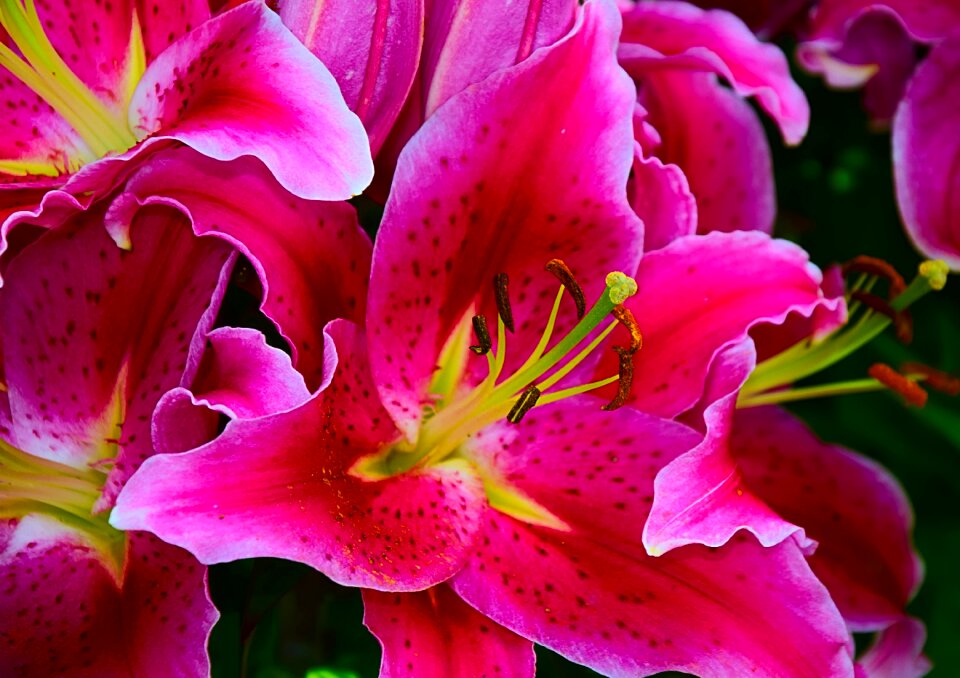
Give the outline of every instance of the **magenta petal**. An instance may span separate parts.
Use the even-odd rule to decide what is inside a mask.
[[[830,85],[840,88],[858,87],[864,85],[864,102],[873,122],[878,125],[888,125],[903,94],[906,85],[918,61],[918,57],[913,40],[898,19],[885,11],[865,12],[847,28],[842,45],[836,45],[827,40],[813,40],[798,45],[797,59],[807,70],[822,74]]]
[[[470,678],[476,676],[509,676],[517,678],[534,678],[535,660],[532,643],[512,633],[471,608],[444,584],[421,592],[409,593],[385,593],[367,589],[363,591],[364,609],[364,623],[378,639],[383,649],[379,678],[395,678],[417,676],[432,676],[448,678]]]
[[[656,475],[654,502],[643,530],[643,542],[649,554],[658,555],[687,544],[724,545],[741,529],[749,530],[764,547],[777,544],[791,537],[807,552],[816,544],[806,537],[804,530],[782,517],[751,492],[729,448],[729,439],[733,413],[739,389],[755,365],[755,352],[751,341],[746,340],[722,350],[713,362],[703,401],[708,404],[702,415],[707,434],[698,446],[671,462]]]
[[[144,204],[166,204],[176,207],[190,217],[196,232],[222,238],[242,251],[258,273],[263,291],[261,308],[291,345],[296,367],[304,374],[310,389],[316,389],[325,376],[322,328],[336,317],[358,320],[363,317],[371,246],[369,239],[359,227],[355,210],[350,205],[303,200],[289,195],[257,160],[246,158],[225,164],[206,158],[189,149],[183,148],[155,154],[147,167],[133,175],[107,215],[107,226],[121,242],[129,221],[129,212]],[[232,200],[224,196],[256,196],[256,200]]]
[[[140,138],[175,139],[216,160],[230,160],[249,154],[262,160],[285,188],[304,199],[343,200],[361,192],[371,180],[373,168],[366,135],[359,120],[346,107],[335,80],[326,69],[282,24],[279,17],[260,2],[250,2],[207,21],[161,53],[144,74],[131,101],[130,125]]]
[[[462,3],[456,0],[437,0],[431,3],[427,24],[421,78],[427,87],[424,104],[424,117],[430,117],[437,108],[453,96],[501,69],[512,66],[528,58],[535,49],[553,44],[565,34],[573,24],[576,4],[567,0],[524,0],[517,2]]]
[[[293,33],[327,66],[338,83],[349,108],[356,112],[368,132],[372,153],[376,154],[396,120],[405,101],[418,67],[423,38],[424,0],[335,0],[317,4],[316,0],[292,0],[280,4],[280,16]]]
[[[567,535],[517,522],[494,513],[486,524],[475,555],[450,584],[474,608],[510,629],[608,676],[646,676],[665,670],[678,670],[709,678],[755,675],[780,676],[853,676],[847,632],[825,589],[814,577],[798,549],[790,542],[766,549],[747,539],[739,539],[718,550],[693,545],[653,559],[623,540],[607,541],[579,533]]]
[[[908,618],[896,623],[881,632],[875,642],[859,660],[858,669],[862,670],[864,678],[918,678],[927,674],[932,667],[930,661],[921,653],[927,636],[923,623],[916,619]]]
[[[757,115],[747,102],[728,89],[721,86],[711,74],[664,71],[645,76],[642,100],[650,111],[651,120],[661,135],[662,142],[656,153],[662,160],[681,166],[697,199],[699,231],[759,230],[769,233],[772,229],[776,209],[773,171],[769,145]]]
[[[821,306],[835,308],[843,299],[827,299],[821,288],[822,275],[798,246],[755,232],[734,232],[685,237],[645,256],[637,270],[638,294],[626,302],[636,318],[644,337],[643,347],[636,355],[632,405],[642,410],[666,416],[673,416],[687,410],[700,399],[710,363],[717,350],[746,336],[749,328],[762,323],[782,323],[790,313],[808,316]],[[614,359],[598,368],[599,377],[617,373]]]
[[[206,570],[188,554],[144,534],[128,534],[127,563],[121,586],[93,549],[57,523],[43,518],[29,517],[21,520],[13,531],[0,539],[0,576],[5,584],[0,595],[0,675],[21,676],[71,675],[86,678],[105,676],[140,676],[156,678],[173,675],[196,676],[209,674],[206,644],[218,614],[206,593]]]
[[[491,510],[464,570],[451,580],[452,587],[472,606],[513,631],[609,676],[640,676],[674,668],[703,676],[759,675],[826,676],[852,674],[845,627],[825,588],[816,580],[793,541],[764,549],[750,538],[737,538],[719,550],[690,545],[656,559],[646,555],[639,536],[653,497],[653,479],[658,470],[694,445],[700,436],[683,425],[625,408],[609,413],[599,410],[600,399],[583,396],[532,410],[520,425],[498,424],[480,432],[465,453],[569,525],[568,532],[530,526]]]
[[[809,563],[829,590],[849,625],[858,630],[876,630],[898,621],[920,582],[923,569],[911,543],[912,511],[902,489],[887,471],[874,462],[845,449],[820,442],[801,422],[777,407],[739,410],[734,418],[733,434],[730,446],[743,480],[757,495],[784,518],[802,526],[820,544]]]
[[[960,119],[955,102],[960,100],[960,37],[955,36],[933,47],[910,81],[906,94],[895,116],[893,130],[893,162],[897,196],[901,214],[908,233],[916,246],[925,256],[944,259],[955,270],[960,270],[960,202],[960,137],[955,132]]]
[[[395,440],[398,432],[379,403],[368,370],[362,333],[347,321],[335,321],[328,330],[340,362],[330,386],[296,409],[252,420],[233,420],[218,439],[189,453],[153,456],[124,487],[110,520],[119,529],[145,529],[192,552],[205,564],[249,557],[279,557],[308,563],[341,584],[388,590],[419,590],[443,581],[457,571],[468,552],[487,506],[479,480],[463,464],[447,463],[426,471],[373,482],[349,475],[349,469],[360,458]]]
[[[960,25],[960,3],[955,0],[849,0],[821,0],[813,12],[809,31],[811,40],[822,41],[839,46],[844,42],[845,34],[858,19],[871,12],[881,12],[897,18],[912,37],[921,42],[934,42],[945,37]]]
[[[101,210],[80,213],[46,233],[17,256],[10,265],[0,307],[0,342],[4,347],[4,367],[13,419],[12,443],[35,455],[79,465],[117,456],[102,498],[108,504],[128,475],[153,451],[150,442],[150,415],[159,396],[175,385],[203,345],[202,335],[217,309],[223,289],[221,274],[232,250],[220,241],[196,238],[181,215],[167,208],[151,208],[139,213],[132,226],[132,250],[119,250],[103,229]],[[116,430],[122,420],[122,436]],[[55,314],[37,309],[56,309]]]
[[[609,4],[584,5],[580,20],[568,37],[453,97],[428,120],[403,152],[375,248],[367,317],[373,369],[385,405],[409,436],[413,436],[441,346],[473,303],[493,322],[492,282],[494,274],[507,271],[518,330],[511,338],[507,370],[521,363],[538,340],[558,285],[542,268],[550,258],[563,257],[577,275],[591,303],[603,289],[605,274],[612,270],[633,270],[640,255],[641,225],[627,202],[625,189],[632,159],[631,115],[635,99],[634,89],[612,55],[620,18]],[[570,326],[568,314],[558,322],[557,337]],[[538,92],[535,98],[517,97],[516,92]]]
[[[287,354],[266,344],[263,334],[252,329],[223,327],[215,330],[207,335],[208,346],[198,377],[192,387],[198,403],[234,418],[252,418],[294,408],[307,401],[310,394],[301,374],[294,369]]]
[[[725,11],[705,11],[685,2],[641,2],[624,11],[624,30],[621,38],[620,59],[634,77],[642,77],[645,71],[663,68],[679,68],[713,72],[723,77],[740,96],[754,96],[760,105],[779,125],[785,141],[790,144],[797,144],[806,133],[809,122],[809,106],[801,89],[791,78],[786,58],[777,46],[760,42],[739,18]]]
[[[659,249],[677,238],[695,233],[697,228],[697,204],[684,173],[679,167],[673,164],[665,164],[655,157],[644,158],[639,143],[636,147],[633,169],[628,190],[631,204],[644,224],[644,246],[646,250]]]

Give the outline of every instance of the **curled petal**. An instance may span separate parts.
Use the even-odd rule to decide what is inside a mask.
[[[778,123],[786,143],[797,144],[805,136],[809,122],[809,106],[801,89],[791,78],[786,58],[777,46],[760,42],[743,22],[733,14],[717,10],[704,10],[684,2],[641,2],[624,11],[624,30],[619,51],[621,61],[632,75],[642,78],[644,72],[667,68],[691,69],[716,73],[727,81],[740,96],[755,96],[760,106]]]

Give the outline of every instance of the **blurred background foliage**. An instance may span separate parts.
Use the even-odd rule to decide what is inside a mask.
[[[926,563],[926,580],[910,610],[926,622],[929,634],[927,651],[935,666],[932,676],[960,676],[960,586],[956,583],[960,568],[960,403],[935,392],[924,409],[908,409],[892,394],[880,393],[807,402],[792,407],[823,439],[853,448],[885,464],[901,481],[913,501],[917,515],[916,543]],[[767,129],[774,152],[779,204],[777,234],[802,244],[821,268],[865,253],[892,262],[909,280],[921,260],[903,233],[894,199],[888,133],[870,131],[857,94],[828,91],[819,81],[796,73],[810,99],[813,112],[811,132],[799,148],[783,149],[775,130]],[[374,678],[381,658],[378,642],[363,628],[360,591],[339,587],[306,566],[267,558],[214,566],[210,575],[212,594],[222,616],[213,633],[210,647],[215,677],[296,678]],[[890,333],[815,379],[823,382],[862,377],[871,362],[881,361],[896,365],[910,358],[960,374],[960,281],[953,277],[944,292],[927,297],[913,308],[916,338],[908,348],[897,343]],[[597,675],[538,647],[539,676],[579,677]],[[360,211],[371,232],[375,231],[379,210],[365,204]]]

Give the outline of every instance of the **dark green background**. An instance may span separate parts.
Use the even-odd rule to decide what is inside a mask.
[[[916,542],[927,566],[926,582],[910,609],[929,625],[928,654],[935,663],[934,676],[960,676],[960,587],[956,586],[960,568],[960,415],[957,401],[935,393],[924,410],[907,409],[892,395],[882,393],[804,403],[793,408],[825,439],[852,447],[884,463],[902,481],[914,503],[917,516]],[[813,119],[810,135],[798,149],[783,149],[775,132],[768,129],[773,144],[780,209],[776,233],[801,243],[820,266],[867,253],[891,261],[909,278],[920,260],[903,234],[893,197],[888,134],[869,132],[858,94],[827,91],[818,81],[798,75],[812,103]],[[212,596],[223,614],[210,642],[214,676],[303,677],[310,668],[325,668],[334,672],[318,678],[377,676],[379,645],[361,625],[362,609],[359,592],[335,586],[305,566],[265,559],[212,567],[211,578]],[[859,378],[870,363],[881,360],[897,365],[908,357],[960,373],[960,280],[952,278],[944,292],[926,297],[914,309],[916,339],[906,348],[887,335],[835,368],[821,379]],[[540,676],[589,676],[595,674],[538,649]]]

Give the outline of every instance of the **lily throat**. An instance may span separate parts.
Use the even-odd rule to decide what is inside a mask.
[[[502,419],[519,426],[530,409],[619,382],[618,395],[602,409],[615,409],[626,402],[632,378],[633,355],[640,347],[640,332],[632,315],[622,304],[637,291],[636,281],[622,273],[612,272],[606,278],[606,288],[588,311],[582,292],[569,268],[561,260],[551,260],[546,267],[561,283],[542,333],[532,352],[511,374],[505,374],[508,337],[514,330],[513,314],[509,300],[507,275],[502,273],[494,277],[494,297],[497,308],[496,344],[491,338],[485,316],[467,314],[451,335],[442,351],[429,389],[434,401],[425,411],[419,434],[415,442],[401,441],[361,460],[351,472],[368,479],[382,478],[459,459],[470,460],[468,441],[474,434]],[[618,324],[623,324],[630,333],[630,346],[614,348],[620,356],[619,373],[594,382],[557,388],[558,384],[602,345]],[[563,337],[550,347],[563,299],[568,292],[576,306],[577,322]],[[487,359],[487,376],[471,388],[464,385],[470,355]],[[504,492],[493,479],[485,479],[489,499]],[[477,343],[467,347],[471,327]]]
[[[15,49],[0,42],[0,65],[35,93],[69,124],[81,142],[75,150],[75,157],[61,158],[58,166],[43,163],[43,159],[16,159],[0,158],[0,171],[12,174],[54,174],[74,171],[83,165],[110,154],[123,152],[136,145],[138,140],[127,122],[127,110],[135,88],[145,69],[145,56],[142,32],[135,12],[132,18],[131,30],[120,89],[109,100],[99,96],[75,74],[50,42],[33,0],[0,0],[0,24],[9,37]]]

